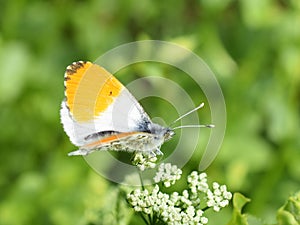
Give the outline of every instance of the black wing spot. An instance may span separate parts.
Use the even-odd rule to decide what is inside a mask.
[[[94,139],[101,138],[116,134],[117,134],[121,133],[117,131],[100,131],[102,132],[97,132],[89,135],[84,138],[84,140],[89,140]]]
[[[71,78],[69,76],[65,76],[64,79],[66,81],[70,80]]]

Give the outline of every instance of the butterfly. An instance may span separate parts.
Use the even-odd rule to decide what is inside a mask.
[[[189,125],[172,128],[162,126],[152,122],[150,118],[139,103],[128,90],[114,76],[99,65],[86,61],[79,61],[73,63],[67,67],[64,80],[65,92],[65,98],[62,102],[60,112],[62,125],[71,142],[80,149],[70,152],[68,156],[79,155],[87,155],[97,150],[106,150],[136,152],[141,152],[153,155],[162,155],[160,148],[163,143],[171,139],[175,134],[174,130],[186,127],[213,127],[213,125]],[[203,102],[202,104],[175,120],[172,124],[178,121],[189,114],[204,106]]]

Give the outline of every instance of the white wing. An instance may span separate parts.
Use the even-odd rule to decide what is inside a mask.
[[[77,62],[68,67],[65,75],[66,99],[62,102],[60,114],[62,123],[65,131],[70,138],[71,142],[77,146],[81,146],[86,144],[85,137],[94,133],[104,131],[115,131],[124,132],[137,131],[145,129],[147,124],[151,122],[150,119],[138,102],[124,86],[112,75],[98,65],[87,62]]]

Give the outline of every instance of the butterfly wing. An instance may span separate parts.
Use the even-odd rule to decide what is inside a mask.
[[[135,151],[138,149],[143,149],[149,152],[151,152],[153,149],[149,143],[151,143],[154,137],[151,133],[143,132],[137,132],[134,131],[130,132],[121,132],[123,133],[116,132],[112,132],[109,136],[104,136],[99,139],[97,137],[93,137],[89,138],[90,142],[80,147],[80,149],[69,153],[68,156],[77,155],[86,155],[96,150],[104,150],[125,151],[130,152]],[[147,148],[152,148],[148,150]]]
[[[151,122],[149,117],[137,101],[125,87],[111,74],[103,68],[96,64],[89,62],[84,62],[80,61],[74,63],[67,67],[65,74],[65,99],[62,103],[60,112],[61,116],[61,121],[65,131],[70,138],[71,142],[77,146],[83,146],[89,142],[84,138],[95,133],[108,131],[129,132],[143,130],[146,125]]]

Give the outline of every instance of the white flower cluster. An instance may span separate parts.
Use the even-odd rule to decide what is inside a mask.
[[[218,212],[222,208],[226,207],[229,203],[229,201],[232,197],[232,196],[231,192],[228,192],[227,189],[226,185],[220,185],[216,182],[214,182],[212,186],[213,190],[209,189],[209,186],[207,182],[207,174],[205,173],[200,173],[200,175],[197,171],[193,171],[188,177],[187,181],[188,181],[189,188],[191,192],[191,198],[194,202],[195,203],[200,200],[200,196],[204,194],[204,197],[207,201],[207,207],[212,207],[214,211]]]
[[[206,173],[199,173],[194,170],[187,178],[188,188],[181,193],[175,192],[168,194],[161,192],[156,184],[152,191],[137,189],[127,195],[128,203],[133,207],[135,211],[147,214],[154,219],[162,221],[167,224],[177,225],[182,224],[193,224],[202,225],[208,223],[208,218],[204,216],[204,210],[211,208],[215,211],[218,211],[229,204],[229,200],[232,198],[232,194],[228,192],[225,185],[220,185],[214,181],[212,191],[207,182],[207,177]],[[180,179],[182,171],[175,166],[168,163],[166,164],[161,164],[154,179],[157,182],[162,181],[166,187],[168,187],[174,184],[176,180]]]
[[[186,206],[188,207],[183,207],[186,203],[186,196],[180,195],[176,192],[174,192],[170,195],[164,193],[160,191],[158,185],[155,185],[154,189],[150,193],[148,190],[144,190],[136,189],[131,193],[127,195],[127,199],[129,203],[134,209],[137,212],[142,212],[149,215],[156,214],[156,218],[160,219],[167,224],[177,225],[182,224],[193,224],[202,225],[207,224],[208,220],[203,214],[204,213],[201,209],[197,209],[191,205]]]
[[[171,163],[161,163],[158,169],[158,171],[153,179],[157,183],[162,181],[165,187],[169,187],[174,184],[175,184],[176,180],[178,180],[181,178],[182,170],[176,167],[178,166],[174,165],[171,165]]]
[[[137,167],[140,171],[144,171],[146,169],[153,168],[151,169],[155,168],[156,164],[154,163],[157,161],[157,157],[149,154],[144,154],[140,152],[136,152],[133,158],[132,163],[133,165],[137,166]]]
[[[208,198],[207,205],[208,207],[212,207],[214,211],[218,212],[222,208],[223,208],[229,204],[229,200],[233,197],[232,196],[231,192],[228,192],[227,189],[226,185],[219,185],[218,183],[214,182],[213,185],[213,189],[212,191],[210,190],[207,191],[207,200]]]
[[[193,171],[188,177],[187,179],[189,187],[192,193],[195,194],[199,192],[201,192],[206,193],[209,188],[209,186],[207,182],[207,174],[205,173],[200,173],[199,175],[197,171]]]

